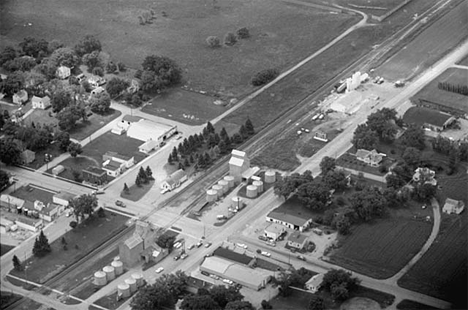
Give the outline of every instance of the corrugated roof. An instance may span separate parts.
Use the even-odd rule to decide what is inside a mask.
[[[232,150],[231,154],[236,157],[242,157],[242,158],[246,156],[246,153],[242,151],[237,150],[233,149],[235,150]]]
[[[304,217],[297,215],[298,214],[287,213],[283,211],[278,210],[278,208],[268,213],[267,217],[281,221],[292,224],[298,226],[303,226],[306,222],[312,218],[311,216],[304,215]]]
[[[123,243],[130,249],[132,249],[138,245],[143,242],[143,240],[138,234],[134,234],[128,239]]]
[[[242,159],[235,157],[231,157],[230,161],[229,162],[230,166],[231,165],[242,167],[244,162],[244,159]]]

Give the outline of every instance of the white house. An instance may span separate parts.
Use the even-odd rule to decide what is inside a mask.
[[[103,156],[103,164],[102,169],[106,171],[107,175],[114,177],[118,176],[125,170],[131,167],[135,164],[134,157],[132,156],[126,156],[113,152],[108,151]]]
[[[19,91],[13,95],[13,103],[21,105],[22,104],[26,102],[27,102],[28,98],[28,94],[25,90],[21,90]]]
[[[102,87],[99,86],[95,88],[91,91],[91,96],[94,96],[102,93],[105,92],[105,89]]]
[[[169,191],[174,189],[181,185],[181,184],[187,180],[187,176],[184,170],[180,169],[171,174],[166,180],[165,179],[161,185],[161,189]]]
[[[323,281],[324,275],[322,274],[316,274],[308,280],[305,284],[306,289],[311,291],[312,293],[316,293],[320,288]]]
[[[449,198],[447,198],[443,207],[443,212],[449,214],[453,214],[453,213],[458,215],[459,214],[463,211],[465,206],[463,201],[459,201]]]
[[[32,98],[32,108],[35,109],[42,109],[44,110],[51,106],[50,98],[47,96],[42,97],[34,96]]]
[[[127,132],[129,127],[131,123],[123,120],[120,122],[116,123],[116,125],[112,128],[111,132],[118,135],[121,135]]]
[[[65,66],[61,66],[57,68],[56,72],[56,76],[60,79],[64,79],[68,78],[71,74],[71,69],[69,67]]]

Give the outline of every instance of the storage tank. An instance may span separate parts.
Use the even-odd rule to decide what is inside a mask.
[[[127,298],[130,297],[131,293],[130,291],[130,287],[129,285],[125,283],[122,283],[117,286],[118,292],[118,294],[122,296],[123,298]]]
[[[129,278],[125,280],[125,282],[128,286],[129,284],[130,289],[130,293],[132,293],[132,295],[135,291],[136,293],[137,287],[136,280],[132,278]]]
[[[265,183],[274,183],[276,180],[276,175],[275,171],[271,170],[267,170],[265,173]]]
[[[132,277],[136,282],[137,287],[141,287],[143,284],[143,278],[142,274],[137,273],[133,273],[135,274],[132,274]]]
[[[235,209],[236,208],[237,208],[241,209],[243,205],[243,202],[241,198],[236,196],[234,197],[232,197],[231,203],[231,207]]]
[[[103,269],[104,273],[105,272],[107,279],[108,283],[109,282],[115,279],[115,271],[114,267],[110,266],[105,266]]]
[[[115,274],[116,276],[120,276],[123,272],[123,264],[122,262],[118,260],[114,260],[111,264],[111,265],[114,269],[115,270]]]
[[[224,194],[223,187],[219,185],[216,185],[212,186],[212,189],[216,191],[218,196],[219,197],[220,197]]]
[[[94,281],[95,285],[100,286],[105,286],[107,283],[106,273],[102,271],[96,271],[94,275]]]
[[[207,196],[206,197],[207,202],[212,202],[217,200],[217,191],[216,191],[212,189],[211,189],[206,192]]]
[[[248,185],[246,191],[246,196],[250,198],[255,198],[257,195],[257,187],[254,185]]]
[[[255,181],[251,183],[253,184],[252,185],[256,186],[257,187],[257,191],[258,193],[262,193],[263,191],[263,182],[261,181]]]
[[[235,185],[235,180],[233,176],[227,175],[229,176],[226,176],[225,175],[224,180],[228,182],[229,188],[233,188]]]
[[[227,193],[229,189],[229,185],[227,181],[223,180],[219,180],[221,181],[218,181],[218,185],[222,187],[223,189],[223,193]]]

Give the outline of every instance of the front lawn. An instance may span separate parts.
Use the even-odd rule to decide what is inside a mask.
[[[64,249],[60,238],[51,243],[52,252],[41,258],[36,257],[32,257],[26,261],[27,268],[27,272],[12,270],[10,273],[15,276],[38,283],[44,283],[48,279],[76,261],[98,246],[111,236],[126,228],[125,223],[129,218],[111,212],[107,212],[107,217],[101,218],[94,216],[87,219],[76,228],[68,231],[63,236],[67,243],[67,250]]]
[[[15,247],[13,246],[0,243],[0,256],[2,256],[10,251]]]
[[[141,186],[137,186],[136,183],[129,187],[129,191],[125,192],[123,189],[121,192],[120,197],[123,198],[127,199],[134,202],[138,201],[142,198],[152,189],[155,182],[151,180],[151,182],[147,184],[142,184]]]
[[[112,121],[121,115],[121,112],[117,110],[111,108],[108,113],[102,115],[94,113],[90,116],[86,122],[79,121],[76,125],[70,132],[71,138],[81,141],[90,136],[92,137],[92,134]]]
[[[86,169],[91,166],[101,167],[100,162],[97,162],[92,158],[80,155],[74,158],[70,157],[61,162],[60,165],[64,166],[65,170],[57,176],[74,181],[76,181],[73,174],[73,171],[78,171],[81,175],[82,170]],[[54,167],[51,167],[46,171],[51,174]]]

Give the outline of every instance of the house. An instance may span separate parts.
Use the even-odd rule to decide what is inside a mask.
[[[106,80],[104,78],[97,76],[91,76],[88,80],[89,83],[92,87],[97,88],[98,88],[106,83]]]
[[[119,163],[124,164],[122,165],[126,168],[129,168],[133,166],[135,164],[134,157],[132,156],[127,156],[119,154],[115,152],[107,151],[103,156],[103,161],[112,160]]]
[[[51,106],[51,102],[49,97],[47,96],[42,97],[34,96],[32,98],[32,108],[35,109],[42,109],[44,110]]]
[[[187,176],[185,171],[181,169],[180,169],[171,174],[166,180],[165,179],[161,185],[161,189],[164,190],[169,191],[174,189],[178,187],[184,182],[187,180]]]
[[[125,169],[125,164],[121,162],[116,161],[111,159],[107,160],[103,163],[102,169],[106,171],[107,175],[111,176],[112,177],[118,177]]]
[[[403,121],[407,124],[414,124],[428,130],[437,132],[441,132],[456,121],[456,118],[449,114],[424,107],[412,107],[407,110],[403,117]]]
[[[132,94],[137,92],[140,88],[140,84],[137,80],[133,79],[132,79],[130,83],[130,85],[127,89],[126,92],[127,90],[127,92]]]
[[[90,166],[82,171],[82,176],[84,181],[93,184],[100,185],[104,184],[108,182],[107,175],[106,171],[100,168],[94,166]]]
[[[295,231],[288,237],[287,244],[290,248],[291,247],[301,250],[309,243],[307,236],[303,235],[298,231]]]
[[[324,275],[325,274],[317,274],[313,276],[312,276],[305,284],[306,289],[310,291],[312,292],[310,293],[316,293],[320,288],[323,281]]]
[[[420,168],[422,167],[418,167],[415,171],[415,172],[412,178],[414,182],[416,182],[424,184],[430,184],[434,186],[438,185],[437,184],[437,180],[435,178],[435,171],[432,170],[426,167]]]
[[[444,205],[442,210],[444,213],[451,214],[455,213],[457,215],[463,212],[465,205],[463,201],[459,201],[449,198],[447,198]]]
[[[159,146],[159,142],[151,139],[139,146],[139,151],[143,153],[148,154],[157,147]]]
[[[21,159],[23,164],[28,164],[32,163],[35,159],[35,152],[32,151],[27,149],[21,153]]]
[[[355,155],[357,159],[364,162],[369,165],[374,167],[378,166],[383,159],[386,155],[387,154],[379,153],[375,150],[370,151],[363,149],[358,149],[358,150]]]
[[[266,221],[276,223],[287,227],[294,230],[303,231],[312,224],[312,215],[309,210],[304,207],[288,207],[280,206],[269,213],[266,217]]]
[[[122,121],[117,123],[112,129],[111,132],[118,135],[121,135],[127,132],[129,127],[130,127],[131,123],[127,121],[122,120]]]
[[[99,87],[94,88],[91,92],[90,96],[94,96],[102,93],[106,91],[105,90],[103,87],[97,86]]]
[[[279,237],[286,232],[286,230],[284,226],[275,223],[271,223],[265,228],[264,233],[265,237],[272,239],[275,241],[278,240]]]
[[[71,69],[69,67],[65,66],[59,66],[56,71],[56,74],[57,78],[61,79],[65,79],[69,77],[71,74]]]
[[[25,90],[21,90],[19,91],[13,95],[13,103],[20,105],[28,101],[28,94]]]
[[[250,160],[247,156],[246,153],[238,150],[232,150],[231,155],[231,157],[229,163],[229,174],[233,177],[234,177],[235,182],[237,183],[241,182],[243,178],[242,174],[247,170],[250,168]]]

